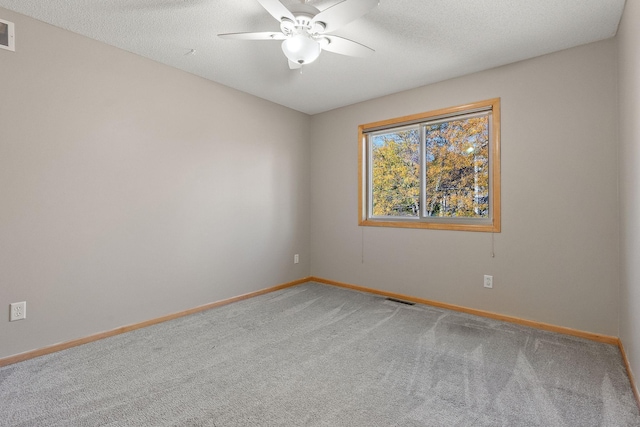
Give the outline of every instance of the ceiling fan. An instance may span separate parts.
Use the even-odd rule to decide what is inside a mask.
[[[322,11],[307,3],[295,4],[288,8],[278,0],[257,0],[274,18],[280,22],[280,32],[250,32],[218,34],[221,38],[244,40],[276,40],[283,41],[282,49],[289,62],[289,68],[297,69],[316,60],[323,50],[344,55],[363,57],[372,54],[374,50],[362,44],[336,35],[328,34],[352,21],[361,17],[379,4],[379,0],[344,0]]]

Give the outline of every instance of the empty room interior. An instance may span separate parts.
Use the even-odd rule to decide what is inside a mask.
[[[589,0],[578,6],[575,2],[440,2],[382,0],[364,11],[365,0],[307,2],[315,11],[351,7],[355,18],[340,28],[321,23],[328,35],[316,62],[295,64],[276,40],[229,40],[217,34],[271,30],[284,39],[292,29],[274,20],[273,7],[295,10],[300,1],[70,1],[0,0],[0,22],[9,33],[0,52],[0,396],[0,425],[514,425],[640,425],[638,383],[640,369],[640,0]],[[379,132],[391,121],[413,126],[417,114],[438,118],[455,107],[492,105],[492,169],[491,224],[481,229],[432,225],[431,219],[388,221],[373,212],[364,131]],[[238,375],[203,381],[192,400],[163,404],[128,395],[121,412],[91,406],[117,395],[67,405],[64,400],[118,388],[111,383],[96,391],[78,386],[57,394],[49,385],[114,362],[87,384],[113,380],[128,366],[142,373],[156,355],[185,340],[173,372],[184,370],[167,389],[203,378],[188,369],[204,353],[211,373],[224,362]],[[602,368],[596,392],[562,394],[563,384],[548,385],[538,371],[574,360],[576,374],[564,380],[570,388]],[[502,337],[530,334],[513,353],[513,373],[479,380],[474,372],[498,372]],[[534,355],[555,343],[578,346],[583,355],[602,348],[606,355],[582,359],[559,350]],[[36,416],[17,404],[46,391],[49,395]],[[434,354],[433,373],[409,364],[408,355]],[[316,371],[322,349],[334,345],[331,362],[332,372]],[[398,345],[401,334],[419,337],[423,353]],[[153,336],[160,327],[174,328],[181,339]],[[464,364],[469,372],[462,386],[450,374]],[[134,346],[136,365],[116,359]],[[251,395],[215,387],[244,384]],[[221,399],[216,390],[229,402],[205,409],[203,401]],[[446,358],[437,345],[467,355]],[[360,58],[361,43],[376,51]],[[304,396],[312,396],[321,408],[310,408]],[[404,384],[397,368],[412,373]],[[444,324],[453,338],[439,338]],[[192,328],[202,336],[186,342]],[[354,373],[358,360],[369,369]],[[342,42],[354,55],[341,55]],[[313,385],[300,385],[296,372]],[[153,379],[152,369],[138,381]]]

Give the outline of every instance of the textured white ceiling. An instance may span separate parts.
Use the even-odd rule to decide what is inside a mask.
[[[309,114],[313,114],[373,98],[615,36],[624,6],[623,0],[381,0],[379,6],[362,18],[333,33],[354,40],[376,49],[374,56],[364,59],[323,52],[317,61],[303,68],[303,73],[290,69],[277,41],[244,41],[220,39],[218,33],[253,31],[279,31],[279,23],[255,0],[0,0],[0,6],[106,43]],[[321,10],[341,0],[313,0],[308,2]],[[300,0],[282,0],[287,6]],[[15,35],[19,43],[19,27]]]

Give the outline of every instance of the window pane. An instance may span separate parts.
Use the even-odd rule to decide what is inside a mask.
[[[370,139],[372,146],[372,216],[385,216],[418,217],[420,210],[420,156],[419,152],[420,144],[420,136],[418,128],[373,135]]]
[[[448,121],[426,126],[426,178],[425,187],[426,197],[425,216],[436,217],[466,217],[487,218],[489,214],[489,151],[488,116]]]

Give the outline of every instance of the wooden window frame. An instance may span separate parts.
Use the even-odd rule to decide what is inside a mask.
[[[358,198],[359,202],[358,221],[359,226],[364,226],[450,230],[484,232],[501,232],[501,213],[500,180],[501,176],[500,165],[500,97],[492,99],[406,116],[366,124],[358,125],[358,145],[359,149],[358,166]],[[433,217],[426,220],[408,220],[368,218],[368,172],[367,133],[375,129],[393,128],[409,124],[451,117],[452,119],[456,116],[490,109],[492,117],[490,133],[490,154],[489,161],[491,165],[490,200],[490,206],[491,218],[482,222],[472,218],[467,220]]]

